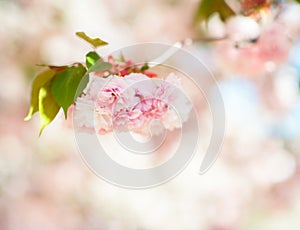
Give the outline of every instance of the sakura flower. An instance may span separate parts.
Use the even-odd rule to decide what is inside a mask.
[[[134,108],[140,110],[143,114],[143,116],[148,117],[154,119],[159,119],[165,113],[168,108],[168,105],[164,102],[161,100],[157,98],[145,98],[147,99],[142,99]]]
[[[127,131],[129,126],[131,126],[140,127],[144,125],[144,122],[141,122],[137,123],[137,121],[141,121],[141,120],[137,118],[142,117],[142,113],[140,110],[136,109],[128,110],[123,109],[118,111],[113,115],[113,125],[119,130],[125,130]]]
[[[105,85],[108,79],[100,77],[94,73],[91,73],[89,79],[90,81],[85,90],[85,94],[92,100],[96,100],[100,91],[100,89],[104,88]]]
[[[113,128],[112,123],[112,119],[110,111],[105,109],[96,109],[94,115],[94,119],[95,128],[97,132],[97,133],[101,134],[105,134],[111,132],[112,132]]]
[[[71,113],[73,109],[73,123],[76,130],[83,132],[92,133],[96,131],[97,132],[101,134],[107,133],[112,131],[111,118],[110,112],[108,110],[104,109],[99,110],[95,106],[95,102],[91,100],[90,100],[88,96],[82,96],[76,99],[76,106],[72,107],[71,107],[70,111]]]
[[[252,18],[239,15],[240,16],[230,17],[226,23],[226,30],[230,39],[236,42],[250,41],[258,39],[258,38],[260,34],[260,27],[257,22],[253,19]]]
[[[181,89],[181,85],[180,80],[174,73],[172,73],[168,75],[164,81],[160,81],[159,83],[159,87],[157,87],[154,95],[158,98],[167,102],[167,103],[171,103],[175,101],[177,99],[179,91],[178,93],[174,93],[174,91]]]
[[[225,37],[226,35],[226,29],[225,24],[221,19],[219,15],[220,14],[213,14],[209,19],[207,25],[207,32],[210,37],[219,38]]]
[[[124,79],[130,86],[130,88],[134,89],[135,93],[136,96],[140,98],[138,99],[142,99],[145,97],[149,97],[154,96],[154,93],[157,87],[156,83],[155,85],[155,80],[151,80],[148,76],[140,73],[132,73],[127,76],[124,77]],[[139,97],[142,95],[142,98]]]
[[[118,131],[130,131],[134,133],[142,134],[146,134],[150,123],[151,119],[147,118],[139,109],[134,108],[133,110],[127,111],[124,110],[120,111],[116,114],[114,114],[113,119],[114,128]]]
[[[166,129],[170,130],[171,131],[182,126],[182,121],[179,116],[179,114],[177,114],[175,110],[171,109],[169,109],[162,117],[160,120]]]
[[[287,59],[291,44],[287,35],[285,32],[285,28],[275,22],[271,27],[265,30],[260,36],[257,42],[253,44],[249,44],[247,47],[239,48],[234,47],[230,41],[226,41],[219,44],[217,48],[217,54],[220,58],[220,63],[223,70],[251,77],[256,77],[266,72],[274,69],[279,64],[283,62]],[[272,68],[268,68],[268,66],[272,66]]]
[[[160,98],[168,103],[169,108],[169,112],[171,110],[174,112],[170,112],[169,115],[175,116],[183,122],[187,121],[190,112],[192,108],[192,105],[190,101],[186,96],[180,80],[174,73],[170,73],[166,78],[165,82],[163,82],[160,88],[162,89],[165,88],[165,94],[164,96],[160,95]]]
[[[116,101],[119,100],[126,100],[126,96],[123,92],[123,91],[127,86],[127,84],[122,78],[114,76],[112,76],[107,79],[107,84],[102,88],[98,89],[99,91],[97,98],[97,104],[100,108],[104,108],[107,107],[112,108]]]
[[[79,130],[91,132],[95,131],[100,135],[112,132],[114,130],[119,131],[130,132],[145,136],[149,135],[149,131],[152,123],[157,122],[165,126],[165,128],[172,130],[181,126],[181,122],[186,120],[191,107],[185,97],[182,95],[180,79],[174,74],[170,74],[164,79],[150,79],[147,75],[140,73],[131,73],[122,77],[113,75],[106,78],[102,78],[96,75],[90,77],[91,83],[86,87],[85,94],[78,98],[76,102],[74,121]],[[155,133],[160,133],[162,129],[160,131]]]
[[[94,131],[94,120],[93,116],[94,112],[94,102],[87,97],[86,96],[82,96],[82,97],[77,98],[73,116],[73,122],[75,129],[77,129],[81,131],[90,133]]]
[[[279,22],[284,26],[287,28],[288,34],[291,38],[296,39],[300,34],[300,23],[299,25],[300,17],[300,8],[299,4],[292,3],[288,3],[289,4],[286,4],[284,10],[283,8],[283,12],[279,15]]]

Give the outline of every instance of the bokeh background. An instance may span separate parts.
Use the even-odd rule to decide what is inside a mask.
[[[280,13],[265,22],[259,42],[237,50],[235,38],[211,43],[197,43],[187,49],[202,60],[213,72],[219,83],[224,100],[227,118],[227,130],[222,151],[215,165],[204,175],[197,174],[203,155],[199,154],[182,174],[164,185],[146,190],[126,190],[106,183],[93,174],[83,162],[77,150],[72,131],[66,127],[61,114],[38,138],[39,120],[37,115],[29,122],[23,122],[29,107],[30,85],[34,76],[42,69],[35,65],[44,63],[56,65],[68,64],[80,60],[84,61],[84,54],[90,50],[89,46],[75,37],[75,31],[84,31],[89,35],[109,41],[110,45],[100,50],[104,55],[122,47],[140,42],[161,42],[169,44],[190,37],[204,36],[194,22],[198,0],[57,0],[0,0],[0,196],[0,229],[6,230],[25,229],[105,229],[133,229],[146,230],[150,229],[263,230],[296,230],[300,228],[300,107],[299,94],[300,58],[299,22],[300,6],[290,2],[280,8]],[[211,36],[221,35],[227,27],[216,17],[207,26]],[[204,113],[202,134],[206,139],[206,109],[201,107]],[[268,15],[273,13],[265,10],[263,14]]]

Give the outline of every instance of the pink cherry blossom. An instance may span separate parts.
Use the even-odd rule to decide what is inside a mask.
[[[177,90],[181,88],[180,79],[174,74],[170,74],[164,79],[150,79],[147,75],[139,73],[132,73],[123,77],[115,76],[114,75],[104,78],[95,75],[91,76],[91,82],[87,87],[85,94],[78,98],[76,102],[75,109],[74,121],[77,127],[84,132],[90,132],[95,131],[100,135],[112,132],[113,130],[120,131],[130,131],[138,134],[147,135],[151,124],[155,120],[163,123],[165,127],[171,130],[181,127],[181,121],[186,119],[180,119],[176,111],[168,105],[187,105],[186,99],[182,98]],[[181,110],[181,114],[189,113],[190,108],[186,107],[176,108]]]
[[[217,46],[217,55],[221,59],[219,59],[222,70],[226,72],[244,75],[250,77],[256,77],[261,75],[265,72],[269,70],[268,66],[272,66],[276,68],[276,65],[279,65],[284,62],[287,58],[291,47],[291,43],[285,31],[286,31],[284,27],[280,24],[274,23],[274,24],[261,33],[261,35],[256,43],[251,43],[247,44],[243,47],[239,48],[235,47],[232,41],[225,41],[221,43]]]

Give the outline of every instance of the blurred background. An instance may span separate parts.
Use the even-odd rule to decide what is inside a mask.
[[[300,105],[299,96],[300,54],[300,6],[290,1],[275,8],[266,5],[259,10],[260,23],[256,24],[240,18],[223,23],[216,14],[211,17],[206,26],[200,23],[195,25],[196,10],[199,4],[199,0],[71,0],[0,0],[0,193],[0,229],[6,230],[25,229],[109,229],[133,229],[146,230],[150,229],[261,230],[296,230],[300,228]],[[75,37],[75,31],[83,31],[92,37],[99,37],[111,44],[101,49],[102,54],[107,54],[122,47],[140,42],[161,42],[169,44],[191,37],[195,38],[203,36],[223,37],[225,32],[230,35],[225,39],[208,43],[196,43],[187,49],[202,60],[212,71],[220,86],[226,108],[227,128],[222,151],[215,165],[204,175],[197,174],[203,155],[197,156],[184,172],[171,181],[161,186],[146,190],[126,190],[106,183],[93,174],[83,162],[77,150],[72,131],[65,127],[62,114],[38,138],[39,120],[37,115],[29,122],[23,122],[29,108],[30,85],[34,76],[42,69],[35,64],[63,65],[84,59],[84,54],[90,50],[89,46]],[[229,1],[233,8],[239,10],[238,1]],[[202,135],[205,139],[206,119],[204,115]],[[260,40],[255,40],[257,32]],[[202,108],[205,115],[208,109]]]

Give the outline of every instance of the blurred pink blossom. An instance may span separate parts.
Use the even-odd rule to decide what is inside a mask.
[[[239,48],[234,46],[231,41],[225,41],[221,43],[217,46],[217,55],[218,55],[221,67],[225,72],[232,72],[253,78],[257,77],[261,75],[267,71],[274,71],[277,65],[279,65],[284,62],[287,58],[292,44],[291,43],[285,31],[286,31],[284,27],[280,24],[274,23],[273,25],[263,31],[257,42],[253,43],[246,44],[246,47]]]

